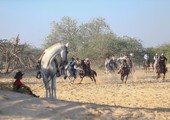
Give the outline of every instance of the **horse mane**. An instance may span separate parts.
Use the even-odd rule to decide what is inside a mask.
[[[44,51],[48,51],[55,48],[56,46],[61,45],[63,45],[61,43],[57,43],[53,45],[45,49],[47,50]]]
[[[46,60],[44,61],[47,66],[49,66],[49,64],[53,61],[55,57],[58,53],[58,51],[60,51],[62,47],[63,44],[59,43],[57,43],[53,45],[46,49],[45,48],[44,54],[42,58],[43,60],[44,56]]]

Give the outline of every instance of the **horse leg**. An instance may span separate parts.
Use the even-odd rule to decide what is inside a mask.
[[[93,78],[94,77],[90,76],[89,77],[92,81],[93,83]]]
[[[74,84],[74,82],[76,78],[72,77],[73,79],[73,80],[70,78],[72,84]]]
[[[83,77],[82,77],[80,82],[79,83],[80,85],[83,80]]]
[[[52,92],[52,96],[51,97],[55,99],[56,99],[56,75],[54,75],[54,77],[52,79],[51,86]]]
[[[160,73],[158,71],[157,75],[157,79],[160,78]]]
[[[146,66],[144,66],[144,67],[144,71],[146,74],[147,70]]]
[[[124,77],[125,76],[121,74],[121,79],[123,84]]]
[[[50,93],[50,88],[48,79],[44,74],[43,76],[43,81],[45,86],[46,94],[45,93],[46,97],[47,99],[48,97],[51,92]],[[48,93],[49,93],[49,94],[48,95]]]
[[[163,73],[163,80],[165,80],[165,73]]]
[[[94,75],[93,76],[89,76],[91,80],[95,82],[96,85],[96,81]]]
[[[126,84],[128,77],[128,75],[126,75],[125,84]]]
[[[96,80],[94,75],[93,74],[93,79],[96,85]]]

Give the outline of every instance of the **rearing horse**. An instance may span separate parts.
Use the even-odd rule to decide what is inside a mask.
[[[55,44],[48,48],[44,51],[41,57],[41,72],[43,79],[44,84],[45,86],[46,94],[46,98],[51,97],[51,98],[55,98],[56,100],[56,74],[57,70],[55,60],[54,62],[54,58],[58,55],[56,54],[60,53],[62,61],[67,61],[67,51],[68,43],[65,45],[58,43]]]

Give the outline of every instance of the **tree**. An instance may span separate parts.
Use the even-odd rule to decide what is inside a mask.
[[[77,52],[75,54],[83,58],[88,57],[93,58],[91,59],[96,59],[98,54],[101,58],[105,46],[107,37],[111,35],[113,35],[111,31],[109,26],[105,21],[105,19],[101,18],[96,18],[87,23],[83,24],[82,23],[79,27],[79,40],[80,38],[79,47],[79,51],[75,51]]]
[[[49,34],[45,40],[44,47],[46,48],[57,42],[64,43],[70,42],[69,43],[69,47],[73,49],[77,49],[78,32],[77,22],[76,20],[72,20],[72,19],[66,16],[62,18],[61,22],[57,22],[53,21],[52,24],[52,29],[51,34]]]
[[[19,68],[27,69],[28,68],[28,64],[32,64],[35,63],[36,60],[35,59],[33,55],[32,54],[25,51],[28,46],[25,42],[25,44],[20,44],[19,34],[18,36],[17,34],[17,37],[15,39],[9,40],[6,39],[0,40],[0,52],[2,53],[1,56],[2,60],[2,64],[5,64],[5,69],[4,73],[8,73],[11,72],[16,69]],[[31,62],[32,60],[32,63]]]
[[[51,33],[47,38],[44,45],[48,46],[55,43],[56,42],[62,42],[64,43],[69,42],[69,48],[73,52],[70,52],[69,56],[78,57],[81,59],[85,59],[87,57],[94,61],[97,65],[101,66],[104,65],[103,62],[105,58],[109,55],[109,56],[114,55],[118,57],[122,55],[133,53],[135,56],[134,62],[140,62],[142,56],[141,54],[143,50],[143,47],[140,40],[126,36],[120,37],[113,33],[108,24],[106,23],[104,18],[96,18],[87,23],[82,24],[78,26],[76,21],[72,20],[68,17],[63,17],[61,22],[55,23],[57,22],[53,22],[53,28]]]

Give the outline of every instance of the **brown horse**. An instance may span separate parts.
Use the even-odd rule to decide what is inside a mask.
[[[79,71],[79,73],[81,80],[79,84],[81,84],[81,82],[82,82],[84,77],[88,77],[93,81],[94,81],[96,85],[96,78],[95,78],[97,75],[96,71],[89,69],[88,68],[84,62],[84,60],[81,60],[81,64],[80,65],[82,69],[82,70]]]
[[[97,75],[96,71],[92,70],[91,69],[90,73],[88,73],[83,70],[79,72],[79,73],[81,80],[79,84],[81,84],[81,82],[82,82],[84,77],[88,77],[94,82],[95,82],[96,85],[96,80],[95,76],[97,76]]]
[[[128,77],[130,73],[130,68],[128,64],[127,63],[125,64],[122,63],[121,67],[120,65],[120,71],[119,69],[118,74],[122,75],[121,76],[122,83],[125,82],[125,84],[126,84]],[[124,80],[125,80],[125,81],[124,82]]]

